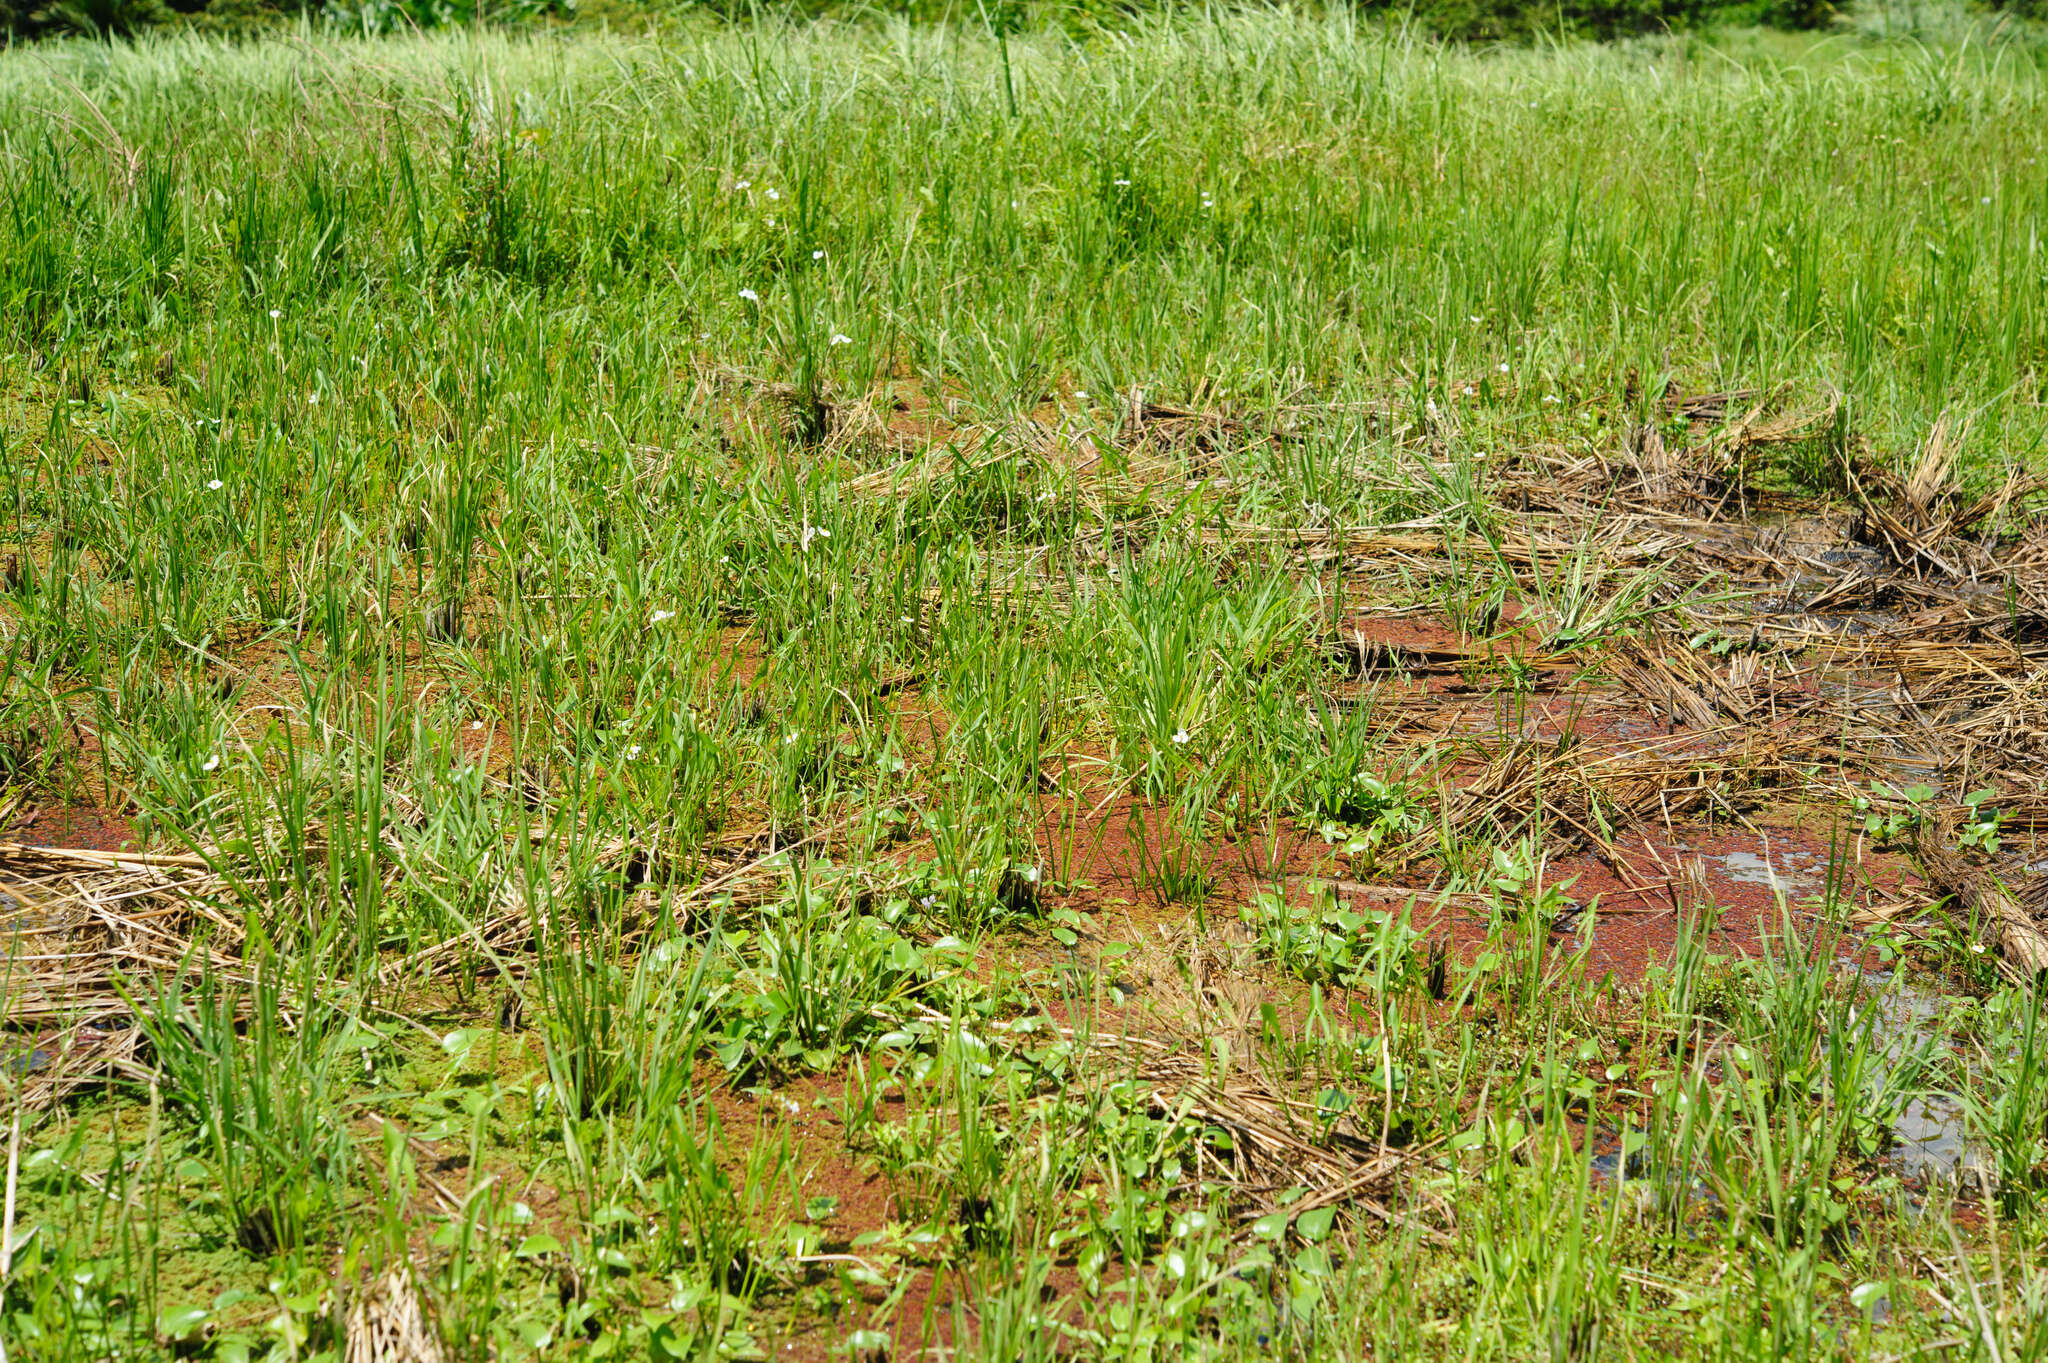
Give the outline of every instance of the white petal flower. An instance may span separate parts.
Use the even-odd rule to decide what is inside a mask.
[[[750,288],[742,288],[737,295],[745,301],[759,303],[759,297],[758,293]]]
[[[282,315],[282,309],[274,308],[269,311],[269,316],[274,320],[281,319]]]
[[[812,259],[815,261],[824,259],[825,253],[824,249],[815,249],[812,253]]]
[[[1502,362],[1498,367],[1501,373],[1506,374],[1510,372],[1510,367],[1508,363]]]
[[[778,190],[771,188],[766,191],[766,197],[772,201],[779,201],[780,195]]]
[[[663,609],[656,609],[649,617],[651,624],[658,624],[672,618],[676,612]]]
[[[847,345],[852,343],[852,338],[842,333],[833,333],[829,339],[829,344],[833,346]]]
[[[220,760],[218,754],[209,756],[203,765],[202,770],[209,773],[214,771],[220,766]]]
[[[626,754],[627,761],[634,760],[638,758],[641,752],[640,745],[635,744],[628,747]]]
[[[1184,728],[1176,731],[1172,737],[1172,742],[1176,745],[1186,745],[1190,740],[1190,735]]]
[[[743,179],[735,182],[734,190],[738,191],[745,190],[751,187],[751,181]]]
[[[206,486],[210,491],[219,491],[224,487],[224,483],[220,480],[216,478],[209,481]]]
[[[1118,187],[1129,187],[1132,182],[1127,179],[1115,179],[1112,184]]]
[[[479,719],[474,719],[471,723],[470,727],[472,731],[477,731],[483,729],[483,721]]]

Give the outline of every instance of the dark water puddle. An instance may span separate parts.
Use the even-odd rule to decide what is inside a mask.
[[[1608,1148],[1591,1156],[1590,1165],[1595,1184],[1604,1184],[1626,1200],[1638,1218],[1655,1214],[1661,1210],[1668,1212],[1682,1206],[1686,1217],[1702,1213],[1711,1219],[1721,1216],[1722,1201],[1700,1176],[1682,1176],[1676,1173],[1657,1173],[1640,1151],[1624,1156],[1617,1133],[1607,1132],[1603,1139]]]
[[[1992,1166],[1989,1150],[1971,1135],[1964,1107],[1948,1093],[1924,1089],[1914,1093],[1892,1124],[1892,1143],[1877,1161],[1912,1184],[1951,1183],[1972,1178],[1976,1170]],[[1868,1009],[1875,1063],[1890,1070],[1920,1071],[1930,1048],[1947,1045],[1938,1035],[1938,1021],[1946,1004],[1942,996],[1889,972],[1857,972],[1867,992],[1858,1007]],[[1698,1176],[1681,1181],[1676,1174],[1659,1174],[1641,1152],[1623,1154],[1624,1133],[1610,1129],[1591,1134],[1596,1149],[1589,1162],[1595,1179],[1623,1189],[1645,1213],[1678,1195],[1698,1207],[1718,1207],[1719,1199]],[[1754,869],[1739,861],[1727,867],[1731,877],[1752,869],[1755,883],[1781,886],[1806,876],[1786,876],[1782,857],[1771,864],[1756,856]],[[1716,859],[1725,864],[1750,854],[1732,853]]]
[[[40,1047],[31,1047],[9,1052],[0,1052],[0,1072],[10,1077],[21,1077],[48,1069],[55,1063],[57,1053]]]
[[[1954,1098],[1942,1092],[1922,1091],[1909,1102],[1893,1124],[1894,1143],[1882,1160],[1907,1178],[1953,1180],[1990,1161],[1987,1150],[1969,1137],[1964,1109]],[[1925,1050],[1926,1041],[1944,1007],[1942,996],[1889,973],[1865,972],[1862,978],[1871,990],[1865,1003],[1872,1009],[1872,1034],[1883,1063],[1895,1066],[1914,1063],[1914,1054]]]

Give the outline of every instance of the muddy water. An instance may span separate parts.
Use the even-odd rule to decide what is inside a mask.
[[[1730,881],[1762,886],[1787,897],[1807,893],[1818,885],[1819,873],[1806,867],[1819,865],[1820,859],[1809,853],[1789,851],[1769,856],[1746,850],[1733,850],[1712,859]]]

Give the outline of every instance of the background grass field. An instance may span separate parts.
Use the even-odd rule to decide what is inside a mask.
[[[1442,621],[1510,747],[1544,667],[1597,690],[1606,653],[1653,636],[1750,686],[1759,638],[1653,529],[1604,538],[1605,492],[1562,534],[1520,520],[1551,488],[1686,442],[1728,453],[1735,521],[1760,497],[1812,512],[1898,478],[1902,508],[2004,498],[1942,534],[2031,543],[2015,477],[2043,467],[2048,187],[2041,50],[2009,29],[1958,21],[1944,42],[1736,35],[1474,53],[1341,19],[1255,10],[1016,31],[885,22],[730,25],[637,39],[594,32],[67,43],[0,52],[0,460],[6,503],[0,758],[21,843],[128,845],[128,859],[8,854],[9,1241],[0,1332],[10,1358],[339,1356],[347,1340],[435,1335],[446,1355],[1151,1357],[2036,1356],[2043,1338],[2036,1190],[2048,1111],[2032,992],[1995,971],[1964,908],[1874,928],[1851,872],[1931,831],[1982,857],[2037,785],[2009,766],[1973,801],[1967,769],[1804,800],[1831,869],[1737,958],[1703,890],[1650,967],[1604,976],[1555,938],[1589,896],[1547,869],[1568,837],[1542,784],[1516,819],[1470,797],[1464,740],[1398,731],[1404,679],[1375,676],[1361,617]],[[1915,1178],[1890,1158],[1908,1106],[1952,1111],[1961,1163]],[[1443,943],[1378,880],[1465,906],[1484,940]],[[2031,697],[2021,567],[1999,580],[2015,652],[1983,666]],[[1621,796],[1569,808],[1620,838]],[[1309,872],[1367,887],[1341,905]]]

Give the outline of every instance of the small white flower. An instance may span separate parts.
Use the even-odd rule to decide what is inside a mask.
[[[829,345],[834,346],[846,345],[852,343],[852,338],[842,333],[834,333],[829,339]]]
[[[739,292],[738,296],[745,301],[756,303],[760,302],[758,293],[750,288],[742,288]]]
[[[711,338],[711,334],[707,332],[699,333],[699,339],[703,341],[707,341]]]
[[[282,309],[274,308],[269,311],[269,315],[274,321],[282,318]]]
[[[1468,397],[1473,397],[1477,396],[1475,387],[1468,385],[1463,389],[1463,394]]]
[[[1992,201],[1990,196],[1983,196],[1980,202],[1985,205],[1989,205]]]
[[[629,746],[626,753],[626,757],[629,761],[637,759],[641,753],[641,749],[640,745],[635,744]]]
[[[1186,745],[1190,740],[1190,734],[1184,729],[1180,729],[1175,732],[1172,737],[1172,742],[1176,745]]]
[[[1499,372],[1506,374],[1510,372],[1510,367],[1508,363],[1503,362],[1498,366]]]
[[[771,188],[766,191],[766,197],[772,201],[779,201],[780,195],[778,190]]]
[[[479,718],[471,721],[470,730],[477,731],[483,729],[483,723]]]
[[[785,746],[793,745],[797,741],[800,736],[800,731],[796,730],[792,730],[785,736],[784,743]]]
[[[775,226],[775,218],[772,216],[768,216],[765,221],[766,225],[771,228]]]
[[[1090,395],[1084,390],[1075,389],[1074,396],[1077,400],[1087,401]]]
[[[1468,315],[1468,322],[1475,325],[1481,324],[1483,320],[1481,316],[1475,315]]]
[[[751,187],[751,181],[742,179],[735,182],[735,191],[742,191]]]
[[[721,555],[719,559],[719,564],[729,564],[731,558],[727,555]]]
[[[1020,209],[1021,205],[1019,200],[1014,199],[1010,201],[1010,207],[1014,210]]]
[[[825,253],[823,249],[815,249],[812,253],[812,259],[815,261],[824,259]]]
[[[220,763],[219,755],[211,755],[203,765],[202,770],[206,772],[211,772],[217,769]]]
[[[219,491],[224,487],[224,483],[220,480],[216,478],[209,481],[206,486],[210,491]]]
[[[672,618],[676,612],[663,609],[657,609],[650,614],[650,624],[658,624]]]
[[[1127,179],[1114,179],[1113,184],[1117,187],[1129,187],[1132,182]]]
[[[318,405],[320,398],[318,393],[309,393],[306,398],[307,405]]]

